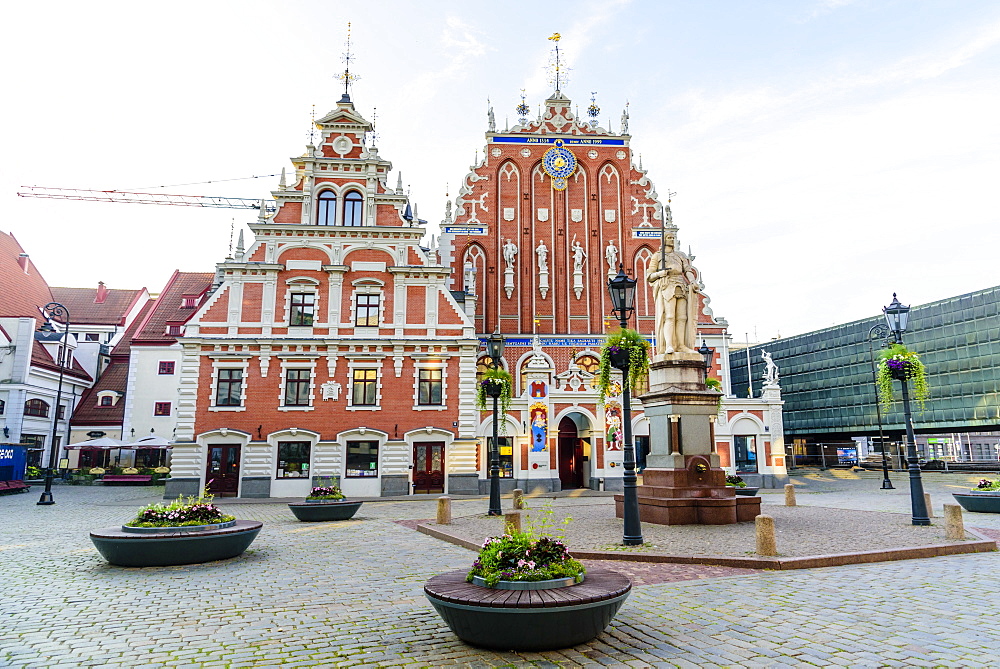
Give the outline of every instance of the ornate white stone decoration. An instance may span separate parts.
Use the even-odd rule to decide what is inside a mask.
[[[617,272],[617,267],[619,251],[612,240],[609,240],[606,248],[605,249],[605,257],[609,268],[608,272],[610,276],[614,276]]]
[[[574,239],[572,249],[574,265],[573,277],[575,294],[577,299],[581,298],[584,288],[582,267],[587,258],[586,252],[584,248],[579,242]]]
[[[573,222],[579,222],[583,220],[583,209],[570,209],[570,217]]]
[[[598,156],[598,152],[595,150],[589,150],[587,156],[591,159],[596,159]]]
[[[617,151],[616,156],[619,160],[624,160],[626,157],[626,152],[622,150],[618,150],[620,151]]]
[[[518,249],[511,239],[507,239],[506,243],[503,246],[503,255],[507,268],[512,268],[515,262]]]
[[[778,368],[771,355],[768,351],[762,349],[762,354],[766,367],[763,377],[765,387],[777,387],[779,375]]]
[[[515,207],[503,208],[503,219],[506,221],[510,221],[514,220],[515,214]]]
[[[535,251],[537,255],[537,262],[540,271],[548,272],[547,258],[548,252],[547,246],[545,245],[544,241],[540,241],[538,246],[536,247]]]
[[[608,209],[604,211],[604,218],[606,222],[610,223],[614,223],[616,219],[616,210],[612,209]]]
[[[537,218],[540,222],[544,222],[548,221],[549,217],[549,212],[548,208],[537,208]]]
[[[342,156],[350,152],[354,145],[350,138],[343,136],[339,136],[332,144],[333,150]]]
[[[332,400],[337,401],[342,387],[341,383],[334,381],[328,381],[320,385],[321,395],[323,400]]]
[[[496,147],[491,150],[491,154],[495,157],[500,157],[502,154],[502,150],[498,147]]]
[[[520,156],[527,158],[531,156],[531,151],[527,148],[523,148],[520,152]]]

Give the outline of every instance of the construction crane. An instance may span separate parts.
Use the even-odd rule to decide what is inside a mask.
[[[120,203],[149,204],[237,209],[252,209],[259,210],[263,206],[268,214],[276,211],[276,201],[270,200],[214,196],[162,194],[158,193],[58,188],[35,186],[22,186],[25,190],[16,193],[20,197],[30,197]]]

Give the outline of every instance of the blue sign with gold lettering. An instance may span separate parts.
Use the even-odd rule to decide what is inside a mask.
[[[567,145],[613,146],[625,146],[625,140],[621,139],[604,138],[556,137],[549,137],[533,135],[517,135],[513,136],[495,136],[489,139],[492,143],[537,144],[555,144],[558,139]]]

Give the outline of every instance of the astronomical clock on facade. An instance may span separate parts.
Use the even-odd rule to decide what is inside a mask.
[[[632,327],[654,339],[653,291],[645,279],[665,228],[676,233],[669,205],[662,206],[653,184],[632,151],[626,107],[617,133],[598,125],[599,109],[593,101],[587,111],[591,121],[576,118],[571,101],[557,89],[536,118],[529,118],[529,107],[521,101],[518,124],[499,131],[490,108],[484,157],[464,178],[453,209],[449,201],[440,239],[441,261],[450,267],[449,288],[464,297],[464,310],[481,339],[496,331],[506,335],[504,365],[513,377],[515,398],[499,432],[501,471],[506,489],[555,490],[580,487],[621,489],[623,456],[621,393],[600,404],[594,387],[602,338],[617,326],[606,284],[621,265],[638,282]],[[785,479],[779,394],[775,388],[767,400],[725,399],[716,421],[716,447],[723,467],[760,475],[759,483],[776,486]],[[728,322],[714,316],[697,269],[697,341],[712,350],[710,373],[729,387]],[[632,426],[640,461],[649,444],[649,427],[639,399],[633,399]],[[485,412],[478,428],[478,469],[487,472],[487,455],[493,432],[491,415]],[[490,361],[481,351],[476,367],[481,372]]]

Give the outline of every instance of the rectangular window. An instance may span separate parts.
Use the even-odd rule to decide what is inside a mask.
[[[309,406],[309,401],[310,379],[311,373],[311,369],[290,369],[286,371],[286,378],[284,404],[286,406]]]
[[[42,450],[45,445],[45,436],[41,435],[22,434],[20,438],[20,444],[27,446],[27,450]]]
[[[156,402],[154,405],[154,416],[170,416],[171,412],[171,402]]]
[[[376,406],[376,398],[377,370],[373,369],[358,369],[353,371],[353,406]]]
[[[99,406],[104,407],[110,407],[114,405],[113,399],[111,396],[105,395],[100,398]]]
[[[182,300],[181,309],[194,309],[197,305],[197,296],[183,296]]]
[[[302,441],[278,442],[278,455],[277,478],[304,478],[309,476],[310,460],[310,442]]]
[[[512,438],[508,437],[498,437],[499,448],[500,478],[513,478],[514,465],[513,458],[513,447]],[[487,437],[486,469],[488,473],[492,454],[491,449],[493,441],[491,437]]]
[[[438,369],[419,369],[418,405],[442,405],[442,370]]]
[[[290,299],[290,307],[289,326],[313,326],[315,303],[315,295],[311,293],[292,293]]]
[[[378,477],[378,441],[348,441],[347,446],[346,467],[345,478]]]
[[[364,294],[360,293],[356,295],[356,318],[355,325],[358,327],[377,327],[379,324],[379,313],[380,295],[376,294]]]
[[[175,372],[175,361],[160,361],[158,364],[158,375],[173,375]]]
[[[66,406],[64,405],[59,405],[57,409],[57,420],[63,420],[65,417],[65,412]]]
[[[166,334],[172,336],[181,336],[181,325],[168,325],[167,328]]]
[[[216,395],[216,406],[241,406],[242,382],[242,369],[219,369],[218,373]]]
[[[100,333],[85,333],[85,341],[90,342],[99,342],[100,338]]]
[[[755,436],[742,436],[734,435],[735,459],[736,471],[741,472],[756,473],[758,470]]]

